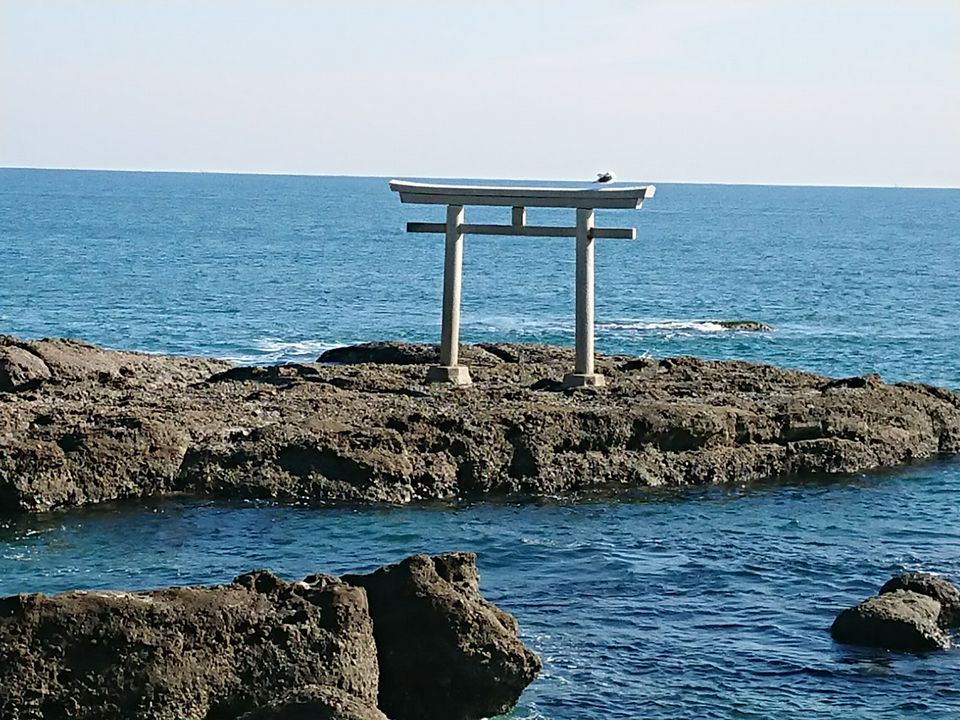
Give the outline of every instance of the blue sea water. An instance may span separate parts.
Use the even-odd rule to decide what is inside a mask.
[[[314,508],[199,502],[142,502],[0,520],[0,593],[218,582],[258,565],[288,577],[371,568],[417,551],[477,550],[485,594],[520,619],[526,640],[544,659],[545,669],[510,717],[531,719],[844,717],[849,718],[952,718],[960,715],[960,651],[912,656],[834,645],[827,631],[836,611],[871,594],[889,575],[904,569],[936,570],[960,580],[960,460],[948,458],[928,465],[838,480],[634,494],[604,501],[383,508]],[[439,333],[442,239],[403,233],[406,220],[440,220],[442,209],[401,206],[382,178],[253,176],[0,170],[0,334],[76,336],[111,347],[220,356],[251,363],[312,359],[325,347],[382,338],[434,341]],[[887,379],[931,382],[960,389],[960,191],[684,185],[662,185],[640,212],[597,212],[600,226],[638,226],[640,240],[597,242],[597,344],[600,351],[751,359],[838,375],[878,372]],[[573,240],[467,238],[464,273],[463,340],[520,340],[573,344]],[[757,319],[776,326],[772,334],[722,332],[711,319]],[[530,222],[571,222],[563,211],[529,211]],[[468,221],[497,220],[497,211],[468,209]]]

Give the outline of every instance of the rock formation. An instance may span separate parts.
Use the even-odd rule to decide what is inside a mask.
[[[32,511],[132,497],[178,493],[291,500],[389,502],[470,497],[486,494],[552,495],[643,486],[744,482],[819,474],[843,474],[888,467],[960,451],[960,393],[919,384],[885,384],[876,376],[837,379],[740,361],[598,357],[597,369],[608,377],[608,388],[564,390],[560,380],[573,364],[573,350],[534,345],[487,344],[463,348],[475,384],[464,389],[425,383],[427,368],[437,358],[434,346],[382,343],[332,350],[317,362],[264,367],[236,367],[221,361],[110,351],[72,340],[23,341],[0,337],[0,511]]]
[[[853,607],[840,612],[831,628],[831,633],[838,642],[912,652],[950,648],[952,644],[948,632],[960,624],[960,592],[953,584],[941,577],[926,573],[907,573],[893,578],[882,586],[880,593]]]
[[[933,598],[911,591],[899,590],[871,597],[858,605],[841,612],[832,625],[831,632],[835,639],[844,643],[877,647],[901,651],[917,651],[945,649],[951,644],[936,622],[941,609],[940,603]]]
[[[288,583],[265,571],[249,573],[224,586],[175,588],[146,592],[72,592],[54,596],[20,595],[0,599],[0,718],[7,720],[73,719],[218,720],[318,719],[339,720],[385,720],[378,707],[378,696],[388,700],[392,720],[478,719],[511,707],[540,670],[540,661],[518,640],[516,620],[483,600],[479,593],[475,557],[467,552],[431,557],[417,556],[368,576],[334,577],[315,574],[298,583]]]
[[[539,670],[539,660],[525,649],[518,638],[517,620],[481,598],[474,556],[464,553],[453,553],[438,557],[417,556],[365,576],[344,576],[346,582],[365,588],[374,620],[374,632],[382,676],[379,687],[379,706],[391,718],[435,718],[439,720],[469,720],[480,712],[485,718],[507,712]]]

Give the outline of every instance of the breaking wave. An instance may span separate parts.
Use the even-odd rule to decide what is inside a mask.
[[[344,344],[317,340],[288,341],[275,338],[261,338],[253,341],[253,348],[244,348],[238,352],[232,352],[222,356],[225,359],[243,365],[263,364],[289,362],[314,362],[325,351]]]
[[[596,328],[600,331],[664,332],[671,333],[684,332],[707,333],[719,333],[726,332],[730,330],[716,321],[702,320],[673,320],[631,321],[616,321],[596,324]]]

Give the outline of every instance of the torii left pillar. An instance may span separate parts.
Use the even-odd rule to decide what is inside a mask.
[[[431,367],[428,371],[427,382],[444,382],[456,385],[469,385],[471,381],[468,368],[459,364],[459,337],[462,265],[464,237],[463,228],[464,210],[462,205],[449,205],[447,209],[441,341],[440,356],[440,365]]]

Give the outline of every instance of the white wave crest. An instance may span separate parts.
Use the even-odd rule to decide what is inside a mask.
[[[327,341],[312,340],[298,341],[288,341],[271,338],[262,338],[255,341],[255,346],[258,351],[268,354],[293,355],[293,356],[316,355],[340,345],[339,343],[331,343]]]
[[[694,332],[701,333],[721,333],[729,330],[716,321],[702,320],[651,320],[647,321],[635,320],[624,320],[597,324],[597,329],[601,331],[665,332],[670,333]]]
[[[567,319],[547,318],[512,315],[480,315],[463,314],[461,325],[464,329],[477,330],[484,332],[499,332],[519,334],[531,333],[572,331],[574,326],[573,318]]]
[[[344,344],[318,340],[304,340],[294,341],[275,338],[261,338],[253,341],[253,347],[245,352],[235,352],[220,356],[224,359],[240,365],[252,365],[288,362],[314,362],[325,351]]]

